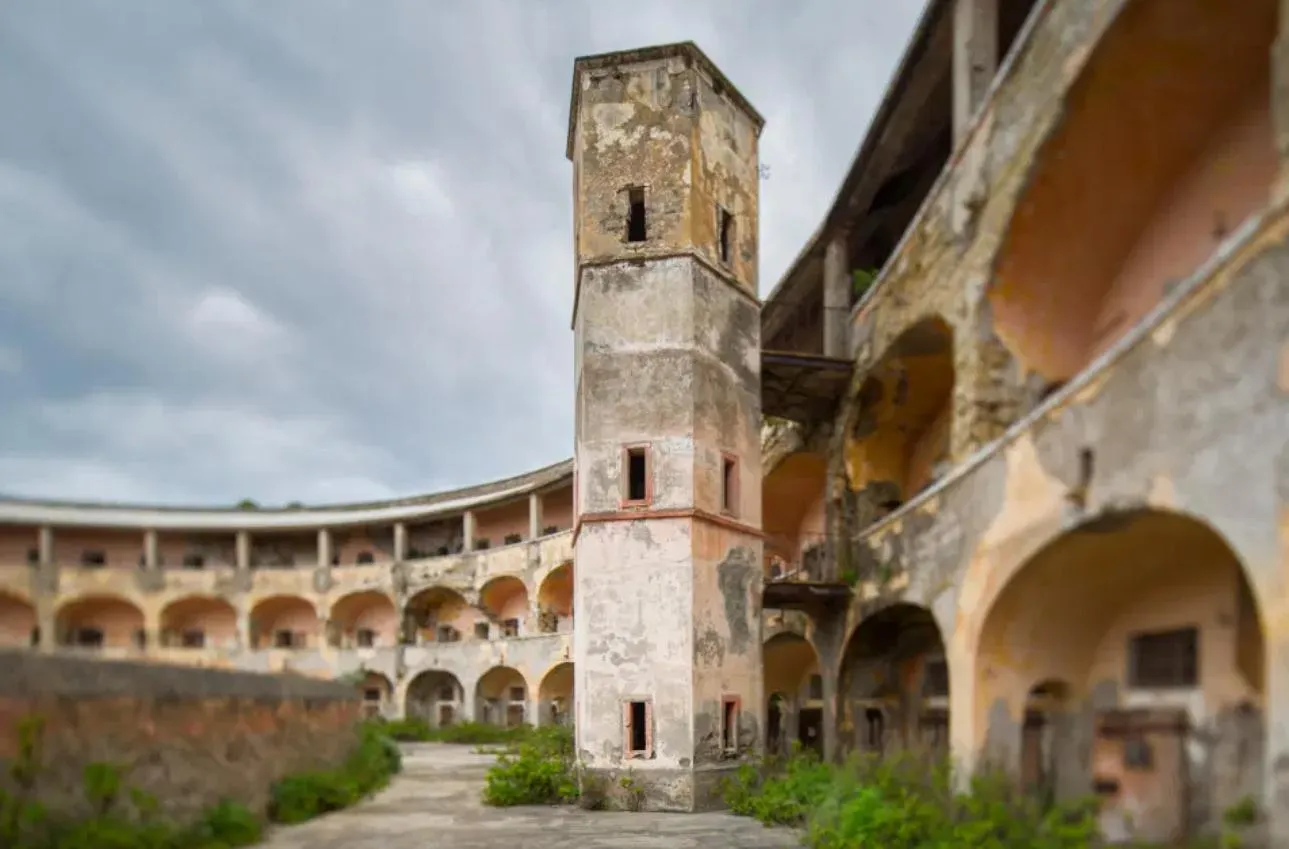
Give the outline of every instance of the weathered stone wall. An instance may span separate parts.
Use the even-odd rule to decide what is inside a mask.
[[[18,753],[19,727],[25,717],[39,717],[44,724],[41,773],[35,796],[54,810],[80,812],[84,803],[83,768],[91,762],[109,762],[122,768],[128,785],[157,797],[166,815],[185,821],[225,797],[264,811],[273,782],[290,773],[340,764],[355,745],[359,703],[351,686],[305,678],[40,655],[28,652],[0,650],[0,786],[10,779],[6,767]]]

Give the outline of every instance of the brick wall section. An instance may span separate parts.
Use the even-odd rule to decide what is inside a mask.
[[[76,812],[83,803],[82,770],[87,763],[104,760],[124,768],[129,784],[155,796],[167,816],[183,822],[225,797],[264,811],[273,781],[293,772],[339,764],[354,747],[359,706],[354,689],[340,683],[307,678],[40,655],[18,651],[0,651],[0,787],[9,781],[7,766],[18,750],[18,722],[36,713],[45,719],[43,770],[36,795],[53,810]]]

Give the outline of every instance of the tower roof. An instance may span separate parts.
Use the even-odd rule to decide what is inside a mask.
[[[684,57],[690,65],[700,66],[753,121],[758,135],[764,125],[764,119],[760,114],[702,50],[692,40],[578,57],[574,62],[571,100],[566,147],[566,155],[571,161],[573,154],[573,143],[581,95],[580,76],[585,71],[656,60],[679,56]]]

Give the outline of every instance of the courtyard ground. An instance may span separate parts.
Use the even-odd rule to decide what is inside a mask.
[[[261,844],[268,849],[423,849],[428,846],[456,849],[564,849],[655,849],[774,849],[800,846],[798,837],[788,829],[767,829],[753,820],[722,813],[683,814],[589,812],[573,807],[488,808],[479,801],[486,771],[496,757],[473,753],[468,746],[429,743],[404,746],[404,770],[389,787],[367,803],[297,826],[277,828]]]

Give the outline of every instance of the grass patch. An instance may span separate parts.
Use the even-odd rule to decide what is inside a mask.
[[[91,815],[73,822],[55,816],[35,798],[35,785],[40,773],[43,721],[33,716],[19,722],[19,751],[7,770],[14,792],[0,791],[0,847],[7,849],[233,849],[258,843],[264,834],[264,818],[240,803],[225,799],[206,811],[195,823],[180,828],[163,816],[157,799],[128,785],[124,769],[109,763],[90,763],[83,772],[83,792]],[[368,723],[361,726],[358,746],[348,760],[337,769],[289,776],[274,786],[271,818],[280,822],[299,822],[326,811],[353,804],[384,785],[402,766],[396,743],[385,736],[379,724]]]
[[[1033,849],[1084,849],[1093,845],[1097,835],[1093,801],[1063,806],[1044,806],[1014,788],[1010,780],[985,775],[974,779],[968,792],[954,793],[951,770],[943,764],[931,765],[911,758],[855,759],[842,766],[821,763],[812,753],[798,753],[789,759],[742,767],[725,786],[725,800],[735,814],[753,817],[768,825],[789,825],[803,828],[806,845],[815,849],[839,849],[856,846],[880,846],[886,849],[999,849],[1012,846]]]

